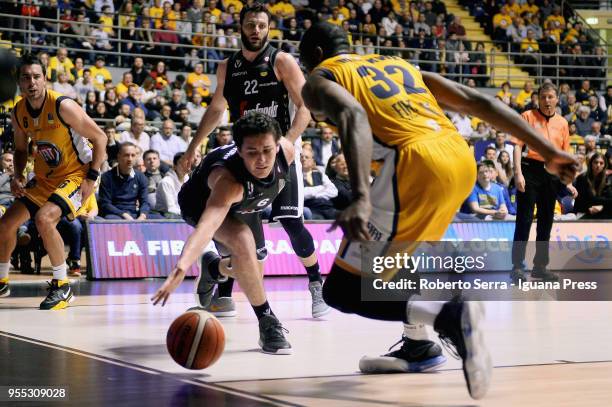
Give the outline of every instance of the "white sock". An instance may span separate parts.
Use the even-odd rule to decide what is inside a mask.
[[[65,280],[67,280],[67,266],[65,262],[61,264],[62,265],[52,267],[53,273],[53,279],[56,279],[60,281]]]
[[[427,331],[424,324],[420,323],[418,324],[410,324],[404,323],[404,331],[403,335],[413,340],[427,340],[429,339]]]
[[[419,301],[419,296],[415,296],[407,302],[407,320],[414,324],[425,324],[432,327],[437,316],[440,312],[445,302]]]
[[[10,263],[0,263],[0,279],[8,278],[9,276],[9,271]]]

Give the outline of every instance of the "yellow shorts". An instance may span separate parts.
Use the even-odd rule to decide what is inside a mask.
[[[375,155],[384,156],[384,163],[371,187],[372,214],[369,220],[369,229],[374,241],[410,242],[440,241],[458,209],[471,192],[476,180],[476,165],[474,157],[467,144],[459,135],[450,135],[446,137],[424,141],[400,147],[386,147],[375,143]],[[361,268],[362,248],[360,243],[343,239],[334,263],[348,271],[355,273],[372,273]],[[410,252],[416,245],[407,244],[405,251]],[[377,253],[373,255],[385,255],[385,253]]]
[[[60,207],[62,211],[62,215],[66,216],[70,219],[75,219],[77,211],[82,207],[80,186],[86,175],[79,172],[68,176],[63,180],[56,181],[47,179],[42,177],[35,177],[26,184],[25,196],[21,199],[28,209],[33,218],[36,211],[48,201],[53,203]]]

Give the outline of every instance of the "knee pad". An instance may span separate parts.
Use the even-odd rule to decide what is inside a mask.
[[[300,258],[306,258],[312,255],[315,250],[313,239],[311,234],[305,227],[301,218],[281,218],[279,220],[284,229],[287,233],[290,239],[294,251]]]

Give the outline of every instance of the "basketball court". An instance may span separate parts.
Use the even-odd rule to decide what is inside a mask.
[[[287,337],[293,348],[293,355],[265,355],[258,346],[258,325],[251,307],[242,293],[236,292],[238,318],[220,318],[226,333],[226,351],[212,367],[199,371],[187,370],[176,364],[166,351],[166,332],[173,320],[193,305],[193,280],[186,281],[163,308],[152,306],[149,299],[163,279],[100,282],[72,281],[76,299],[67,310],[46,313],[37,309],[46,291],[44,281],[15,281],[11,284],[12,296],[0,300],[0,383],[4,386],[59,386],[68,390],[69,399],[56,405],[95,406],[159,406],[212,405],[251,406],[268,405],[287,406],[609,406],[612,394],[612,304],[608,302],[486,302],[486,336],[495,366],[490,391],[483,400],[475,401],[468,396],[460,362],[449,356],[447,364],[437,373],[417,374],[362,375],[357,371],[360,356],[383,354],[401,335],[401,324],[369,320],[333,311],[319,321],[310,318],[310,298],[305,277],[273,277],[265,280],[271,306],[288,331]],[[48,402],[20,402],[15,405],[48,405]]]

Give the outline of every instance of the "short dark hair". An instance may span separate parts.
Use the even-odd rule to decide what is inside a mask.
[[[282,134],[278,123],[276,120],[265,114],[257,112],[250,112],[235,122],[233,128],[233,138],[236,145],[240,150],[245,138],[251,136],[256,136],[269,133],[272,133],[276,142],[278,142]]]
[[[491,146],[487,146],[485,149],[485,155],[487,151],[490,150],[497,151],[497,149],[495,147]]]
[[[489,160],[483,160],[477,164],[477,171],[478,171],[483,167],[491,168],[495,168],[495,165],[493,161]]]
[[[539,88],[537,93],[539,97],[540,96],[542,92],[546,91],[550,91],[550,90],[554,91],[556,96],[558,96],[558,91],[557,86],[551,83],[547,82],[545,83],[543,83]]]
[[[159,157],[160,155],[158,151],[153,149],[149,149],[143,153],[143,159],[146,159],[147,155],[151,154],[155,154]]]
[[[218,133],[220,133],[226,131],[231,131],[231,128],[228,126],[220,126],[218,129]]]
[[[118,153],[121,153],[125,147],[130,147],[138,148],[138,146],[131,142],[128,141],[121,143],[118,150]]]
[[[19,61],[19,67],[17,71],[17,75],[21,75],[21,68],[25,66],[33,65],[37,65],[41,66],[43,75],[46,77],[46,68],[44,65],[37,56],[31,53],[27,52],[26,51],[21,57]]]
[[[255,2],[250,6],[246,5],[241,9],[240,14],[240,24],[242,25],[243,21],[248,13],[265,13],[268,18],[269,23],[271,19],[271,14],[267,7],[263,3],[259,2]]]
[[[179,152],[175,154],[173,158],[173,167],[177,168],[176,167],[183,156],[184,156],[185,152]]]
[[[323,59],[329,58],[341,52],[346,52],[350,51],[350,44],[348,40],[347,33],[339,26],[326,22],[317,22],[305,32],[300,44],[300,54],[310,55],[316,47],[321,47],[323,51]]]

